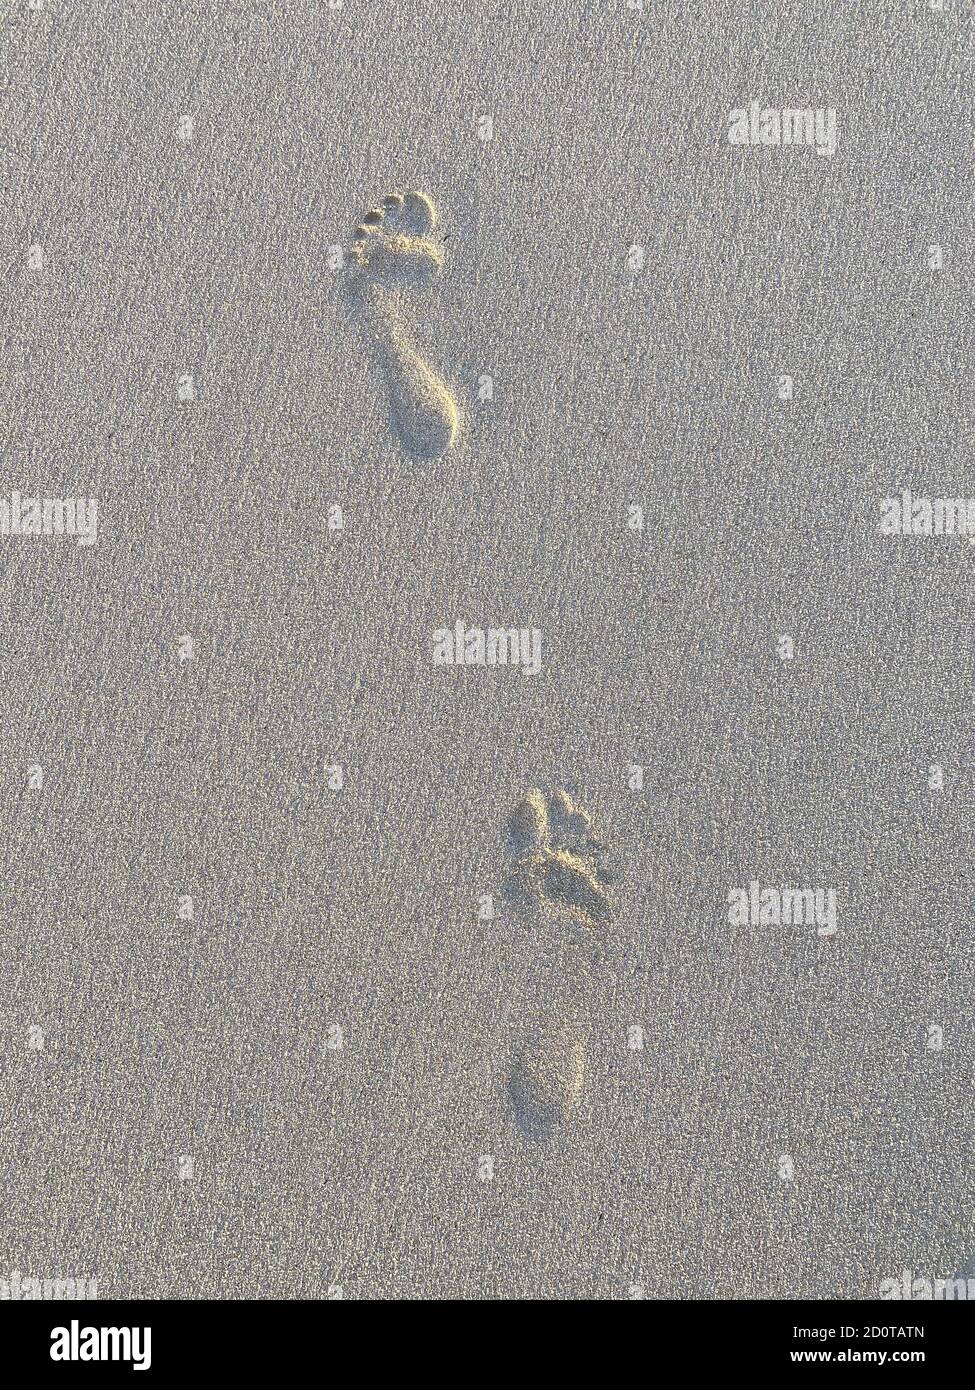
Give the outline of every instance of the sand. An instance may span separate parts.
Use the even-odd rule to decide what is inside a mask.
[[[494,1299],[874,1297],[884,1278],[949,1276],[972,1258],[973,548],[963,539],[878,534],[882,498],[970,496],[971,484],[971,49],[961,4],[709,4],[309,5],[45,0],[11,10],[0,58],[11,132],[3,227],[5,494],[98,499],[98,538],[1,535],[3,967],[0,971],[0,1273],[96,1277],[102,1297]],[[836,111],[836,148],[728,143],[729,113],[751,104]],[[838,928],[728,919],[728,893],[753,883],[835,891]],[[434,634],[460,622],[475,661],[434,662]],[[514,660],[540,634],[541,670]]]

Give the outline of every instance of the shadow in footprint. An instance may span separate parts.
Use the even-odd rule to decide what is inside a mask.
[[[459,428],[459,416],[456,404],[445,384],[433,371],[416,350],[402,326],[398,324],[390,310],[388,333],[376,342],[376,362],[385,381],[389,404],[391,429],[406,451],[418,459],[431,460],[439,457],[451,447]]]
[[[513,1059],[508,1081],[509,1096],[515,1121],[524,1136],[537,1142],[547,1142],[558,1125],[568,1119],[582,1091],[585,1069],[585,1048],[582,1039],[567,1028],[553,1033],[538,1035],[519,1050]]]

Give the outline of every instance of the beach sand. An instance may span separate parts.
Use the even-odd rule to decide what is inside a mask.
[[[971,52],[960,5],[810,3],[411,5],[46,2],[11,11],[1,61],[12,135],[3,211],[5,493],[98,499],[97,544],[56,536],[0,536],[0,783],[4,897],[0,1016],[0,1273],[96,1277],[103,1298],[868,1298],[903,1269],[946,1278],[972,1257],[973,588],[967,541],[878,535],[881,499],[901,493],[967,498],[971,486]],[[750,103],[836,109],[837,150],[729,145],[728,113]],[[835,891],[838,927],[729,923],[728,892],[755,882]],[[541,670],[433,662],[434,634],[457,625],[540,632]]]

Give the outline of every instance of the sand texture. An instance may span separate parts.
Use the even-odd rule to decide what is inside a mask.
[[[903,1270],[945,1278],[973,1259],[974,549],[966,536],[896,532],[901,497],[972,498],[972,49],[968,6],[900,1],[501,4],[25,0],[8,8],[0,51],[8,150],[1,208],[3,509],[22,497],[97,500],[97,536],[52,503],[46,531],[0,535],[0,828],[4,868],[0,1013],[0,1276],[95,1277],[103,1297],[432,1299],[867,1298]]]

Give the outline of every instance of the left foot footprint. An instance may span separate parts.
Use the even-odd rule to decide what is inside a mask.
[[[441,456],[453,443],[459,427],[459,409],[448,388],[418,352],[402,320],[398,304],[401,290],[423,288],[440,275],[444,260],[442,248],[427,235],[436,223],[436,210],[430,197],[416,190],[408,195],[392,194],[367,213],[354,233],[352,254],[355,298],[371,327],[376,360],[386,381],[393,429],[409,453],[426,460]]]

